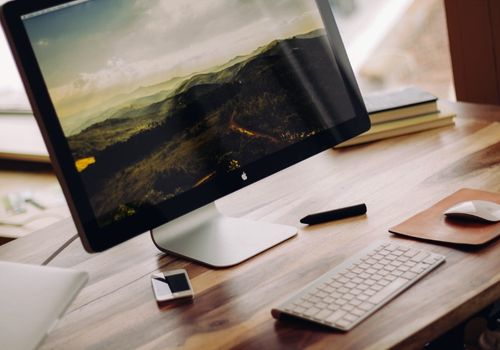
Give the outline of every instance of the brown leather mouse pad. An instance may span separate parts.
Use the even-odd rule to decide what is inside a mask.
[[[417,214],[396,226],[389,229],[389,232],[402,235],[428,240],[451,243],[471,245],[480,245],[486,243],[500,235],[500,222],[494,223],[487,223],[477,222],[461,219],[455,219],[447,218],[443,213],[452,206],[460,202],[472,200],[481,200],[492,201],[500,204],[500,194],[477,190],[469,189],[462,189],[445,198],[429,208]]]

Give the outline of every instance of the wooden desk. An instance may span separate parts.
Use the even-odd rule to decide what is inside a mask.
[[[84,252],[79,241],[74,242],[53,261],[52,265],[81,269],[90,272],[90,282],[71,306],[59,325],[44,342],[43,348],[78,349],[183,348],[325,348],[352,349],[418,348],[500,297],[500,244],[498,240],[481,249],[460,249],[399,238],[388,233],[387,229],[462,187],[500,191],[500,107],[450,104],[459,114],[456,127],[449,127],[347,149],[327,151],[221,200],[219,206],[227,214],[299,226],[298,236],[232,269],[215,270],[165,255],[156,250],[147,233],[101,254],[91,255]],[[270,309],[302,285],[316,278],[375,239],[385,239],[423,248],[446,255],[447,262],[348,333],[341,333],[307,323],[295,322],[276,322],[270,315]],[[76,231],[71,222],[66,221],[41,232],[19,239],[0,248],[0,259],[36,263],[40,263]],[[191,276],[196,295],[194,303],[158,308],[150,284],[151,272],[185,267]],[[365,201],[369,215],[311,227],[301,226],[297,220],[306,214]]]

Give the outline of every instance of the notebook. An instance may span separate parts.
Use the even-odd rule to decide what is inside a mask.
[[[470,189],[461,189],[432,206],[408,219],[396,226],[389,229],[391,233],[427,240],[449,243],[469,245],[482,245],[494,239],[500,235],[500,222],[496,223],[485,223],[447,218],[443,213],[450,207],[460,202],[472,200],[481,200],[492,201],[500,204],[500,193],[494,193],[485,191]]]
[[[88,273],[66,269],[5,262],[0,262],[0,349],[14,349],[18,350],[29,349],[35,349],[41,342],[47,333],[53,328],[60,317],[86,283],[88,279]]]

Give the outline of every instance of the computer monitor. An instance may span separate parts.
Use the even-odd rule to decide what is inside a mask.
[[[111,0],[40,1],[12,1],[2,7],[2,21],[26,86],[36,116],[84,246],[90,251],[101,251],[153,228],[153,240],[160,249],[215,266],[234,265],[296,234],[297,228],[248,220],[221,217],[214,208],[213,201],[367,130],[370,124],[328,0],[209,0],[139,0],[133,1]]]

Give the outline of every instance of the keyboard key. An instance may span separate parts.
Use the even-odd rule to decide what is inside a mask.
[[[422,261],[425,263],[430,264],[434,264],[437,260],[433,257],[429,257],[424,260]]]
[[[317,291],[319,292],[315,293],[315,297],[316,295],[317,297],[322,299],[328,296],[328,294],[326,292],[322,291]]]
[[[365,290],[369,288],[369,286],[365,284],[361,284],[357,286],[357,289],[361,290],[361,291]]]
[[[334,311],[335,311],[341,308],[341,306],[336,304],[329,304],[327,308],[328,309]]]
[[[350,289],[354,288],[357,284],[352,282],[349,282],[345,284],[345,287]]]
[[[319,313],[314,316],[314,318],[320,320],[324,320],[328,318],[332,313],[332,311],[327,309],[323,309],[323,310],[319,312]]]
[[[356,283],[354,284],[359,284],[363,282],[363,279],[359,278],[360,277],[356,277],[352,279],[351,282]]]
[[[365,291],[364,294],[370,296],[371,296],[375,295],[377,291],[372,289],[369,289]]]
[[[312,307],[313,305],[314,304],[308,301],[305,301],[300,304],[300,305],[305,308],[308,309]]]
[[[351,273],[353,272],[349,272],[344,275],[344,276],[349,279],[351,279],[357,276],[355,275],[357,274]]]
[[[348,320],[346,321],[352,322],[356,321],[359,317],[356,317],[358,316],[351,314],[347,314],[349,315],[344,316],[343,320]]]
[[[414,249],[410,249],[403,255],[410,258],[413,257],[418,254],[418,251]]]
[[[365,313],[365,311],[363,310],[357,309],[355,309],[350,312],[352,314],[360,317],[364,315]]]
[[[337,290],[340,294],[341,293],[344,294],[348,292],[349,290],[348,288],[342,287]]]
[[[375,295],[370,298],[369,301],[375,304],[379,303],[388,296],[406,283],[408,282],[408,280],[403,278],[398,278],[384,288]]]
[[[285,308],[285,311],[301,313],[307,310],[307,309],[299,305],[293,304],[292,304]]]
[[[323,302],[318,302],[320,303],[316,303],[315,306],[316,307],[322,309],[326,308],[328,305],[327,303]]]
[[[338,288],[342,286],[342,284],[337,281],[332,281],[334,282],[330,283],[330,286],[334,288]]]
[[[412,279],[416,277],[418,275],[415,273],[411,272],[407,271],[409,272],[405,272],[401,277],[409,279]]]
[[[341,297],[342,295],[342,294],[338,292],[334,292],[330,294],[330,297],[334,299],[337,299]]]
[[[341,308],[342,310],[350,312],[351,311],[356,307],[351,304],[347,304],[345,305]]]
[[[411,269],[410,271],[418,274],[424,271],[428,265],[426,265],[421,263],[417,265],[412,268]]]
[[[346,328],[350,326],[352,322],[350,322],[346,320],[342,319],[342,320],[335,322],[335,325],[338,327],[342,328]]]
[[[311,317],[312,317],[321,311],[319,308],[313,307],[309,309],[304,312],[304,315]]]
[[[428,257],[429,255],[428,253],[424,252],[419,252],[418,254],[411,259],[411,261],[418,262],[422,261]]]
[[[327,286],[323,288],[323,291],[329,294],[333,293],[335,290],[334,288],[328,285]]]
[[[357,299],[354,299],[352,300],[348,303],[354,306],[357,306],[361,304],[363,302]]]
[[[334,301],[334,299],[328,296],[329,297],[327,297],[323,300],[325,303],[330,304]]]
[[[311,296],[309,299],[310,302],[314,304],[315,304],[321,301],[321,299],[315,296]]]
[[[397,246],[395,244],[389,243],[389,245],[385,248],[388,250],[393,251],[397,249]]]
[[[382,286],[384,287],[389,284],[390,284],[391,281],[390,281],[386,279],[381,279],[383,280],[379,280],[377,283],[377,284]],[[387,276],[385,277],[389,277],[391,276]],[[373,286],[372,287],[373,289]]]
[[[354,267],[351,271],[356,274],[359,274],[363,272],[363,270],[361,268],[357,267],[355,269]],[[353,281],[357,278],[356,276],[354,279],[353,277]]]
[[[371,310],[375,305],[373,303],[369,302],[365,302],[363,303],[357,307],[362,310],[367,311]]]
[[[294,312],[299,314],[303,314],[307,309],[302,307],[298,307],[294,309]]]
[[[337,310],[331,315],[327,318],[326,317],[325,321],[330,323],[334,323],[341,318],[347,314],[347,312],[343,310]]]
[[[341,297],[345,300],[349,301],[353,299],[354,297],[355,296],[349,293],[347,293],[345,294]]]

